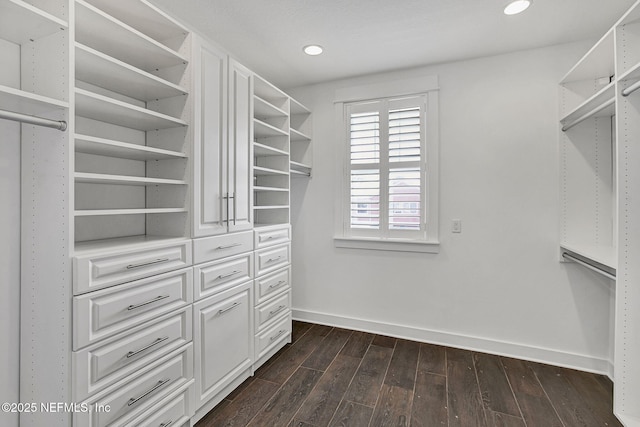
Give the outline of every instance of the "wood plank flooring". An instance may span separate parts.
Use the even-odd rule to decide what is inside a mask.
[[[391,426],[436,427],[440,426],[479,427],[484,426],[527,427],[622,426],[612,414],[612,384],[607,377],[525,361],[313,324],[294,321],[292,343],[286,346],[198,423],[195,427],[224,427],[262,426],[269,427],[376,427]]]

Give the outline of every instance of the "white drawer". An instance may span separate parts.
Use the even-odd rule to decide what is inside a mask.
[[[286,313],[290,312],[291,302],[291,291],[287,291],[282,294],[276,296],[272,299],[255,308],[255,314],[254,319],[256,331],[262,330],[266,326]]]
[[[124,380],[95,395],[82,403],[93,410],[74,414],[74,425],[86,427],[110,427],[130,425],[132,420],[137,417],[174,391],[193,379],[193,356],[192,343],[164,357],[149,369],[138,375]],[[110,408],[107,410],[99,410],[99,408]]]
[[[256,252],[255,267],[256,268],[255,277],[258,277],[264,274],[272,272],[281,268],[289,264],[290,262],[290,251],[291,245],[288,244],[257,250]]]
[[[245,232],[235,233],[196,239],[193,240],[194,255],[194,264],[197,264],[222,258],[254,250],[253,249],[253,231],[247,231]]]
[[[107,253],[96,253],[78,256],[74,258],[73,263],[74,268],[73,279],[74,295],[76,295],[135,280],[182,268],[192,264],[192,255],[191,240],[186,240],[176,243],[159,245],[153,247],[137,248]]]
[[[215,294],[252,279],[253,277],[253,253],[251,252],[200,265],[194,267],[194,299],[197,300]]]
[[[258,305],[266,301],[277,293],[290,286],[291,282],[291,271],[289,266],[284,269],[262,276],[255,281],[256,285],[255,298],[255,305]]]
[[[161,315],[185,306],[193,301],[192,268],[188,268],[156,276],[79,296],[73,298],[73,350],[77,350],[85,346],[121,332]]]
[[[256,354],[255,361],[259,361],[263,355],[267,354],[273,348],[283,344],[284,340],[289,342],[292,328],[291,314],[290,313],[285,317],[276,323],[271,327],[262,332],[256,336],[255,347]]]
[[[77,352],[72,353],[74,379],[73,395],[75,401],[80,401],[95,393],[136,372],[162,356],[184,345],[192,340],[192,307],[188,306],[179,312],[165,315],[156,320],[141,325]]]
[[[138,427],[179,427],[187,423],[193,414],[194,390],[193,380],[172,393],[135,419],[126,425]]]
[[[282,226],[276,226],[262,227],[254,230],[254,248],[259,249],[280,244],[289,242],[291,238],[291,229],[290,225],[284,225]]]

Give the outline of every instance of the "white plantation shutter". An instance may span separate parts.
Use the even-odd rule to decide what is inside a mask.
[[[349,152],[349,200],[348,225],[352,236],[419,238],[425,236],[426,228],[425,186],[426,180],[425,144],[426,104],[424,95],[398,99],[387,99],[370,102],[348,104],[346,110],[347,115]]]

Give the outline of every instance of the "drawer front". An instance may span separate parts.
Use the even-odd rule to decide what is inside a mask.
[[[187,268],[181,270],[130,283],[80,296],[74,297],[73,302],[73,349],[77,350],[85,346],[121,332],[161,315],[185,306],[193,301],[192,268]]]
[[[260,277],[256,281],[255,304],[258,305],[266,301],[274,295],[279,292],[290,286],[291,282],[291,270],[289,266],[283,269]]]
[[[262,329],[286,313],[290,312],[291,302],[291,295],[290,291],[287,291],[281,295],[275,297],[271,300],[255,308],[255,331],[263,330]]]
[[[194,299],[197,300],[218,293],[249,280],[253,279],[253,252],[248,253],[221,260],[199,265],[194,268]]]
[[[268,227],[254,230],[254,248],[259,249],[289,242],[291,239],[291,227],[288,225],[280,227]]]
[[[162,400],[131,422],[130,425],[137,427],[178,427],[187,423],[192,415],[194,386],[192,381],[191,381]]]
[[[137,376],[116,384],[104,391],[83,402],[90,408],[109,408],[109,410],[95,410],[84,413],[77,413],[73,424],[85,427],[98,427],[131,425],[130,421],[137,417],[174,391],[193,379],[192,359],[193,355],[192,344],[189,344],[178,352],[172,353],[162,360],[154,367]]]
[[[259,277],[263,274],[269,273],[279,269],[289,264],[290,262],[290,244],[286,244],[280,246],[263,249],[256,251],[256,258],[255,262],[256,266],[256,270],[255,277]]]
[[[274,325],[257,335],[255,344],[256,354],[255,361],[258,361],[263,355],[267,353],[273,348],[285,341],[290,339],[292,328],[292,323],[291,316],[289,313],[286,317],[279,321]]]
[[[80,401],[118,381],[138,371],[160,357],[184,345],[192,340],[192,307],[188,307],[179,312],[163,316],[151,324],[147,323],[103,341],[95,345],[72,354],[74,377],[75,375],[74,401]]]
[[[191,240],[187,240],[183,242],[153,248],[122,251],[116,253],[87,255],[74,258],[74,272],[73,277],[74,295],[80,294],[139,279],[182,268],[192,264]]]
[[[193,240],[194,254],[194,263],[196,264],[211,261],[230,256],[235,255],[253,250],[253,231],[248,231],[244,232],[228,234],[197,239]]]

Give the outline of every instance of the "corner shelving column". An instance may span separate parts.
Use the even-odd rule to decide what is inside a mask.
[[[290,203],[289,194],[290,183],[289,178],[289,96],[258,76],[254,76],[254,141],[253,145],[254,163],[253,169],[254,177],[254,227],[279,224],[288,224]]]
[[[70,205],[69,182],[70,143],[68,130],[64,132],[39,126],[16,123],[16,134],[20,135],[20,167],[21,181],[9,183],[20,187],[21,196],[20,213],[20,248],[10,248],[20,251],[20,297],[19,322],[9,313],[9,327],[19,328],[20,348],[5,348],[6,353],[20,352],[20,368],[19,402],[69,401],[68,374],[71,363],[68,350],[71,344],[69,332],[71,294],[69,285],[71,277],[69,230]],[[0,53],[3,57],[0,72],[0,110],[66,122],[71,126],[74,122],[70,112],[70,41],[73,32],[69,25],[70,11],[66,0],[32,0],[28,2],[20,0],[5,0],[0,3]],[[19,417],[20,426],[57,425],[70,424],[70,414],[47,414],[22,412]]]
[[[77,0],[76,5],[76,37],[74,46],[76,62],[75,97],[76,115],[75,140],[75,228],[76,254],[84,249],[109,248],[121,245],[190,236],[188,208],[189,152],[188,145],[190,113],[188,98],[189,79],[188,60],[190,39],[188,31],[153,9],[144,1],[129,2],[100,0]]]
[[[638,262],[640,254],[640,201],[637,196],[640,192],[640,91],[628,92],[634,89],[640,80],[640,2],[636,4],[615,26],[616,36],[616,68],[618,76],[616,87],[617,117],[617,176],[619,204],[618,215],[618,273],[616,279],[614,389],[614,412],[626,426],[640,426],[640,340],[640,266]]]
[[[616,211],[614,151],[615,140],[613,122],[615,96],[614,71],[614,31],[609,31],[581,60],[563,79],[560,86],[562,135],[560,139],[561,193],[561,251],[574,259],[596,267],[596,271],[602,271],[610,277],[614,276],[617,263],[615,229]]]
[[[304,106],[292,98],[290,101],[290,170],[291,176],[310,176],[312,167],[312,148],[310,111]]]

